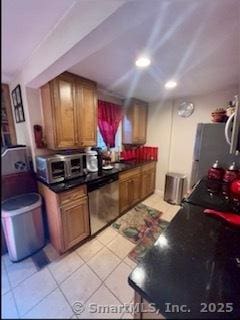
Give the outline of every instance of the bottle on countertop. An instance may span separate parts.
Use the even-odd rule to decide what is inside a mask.
[[[239,171],[234,161],[225,172],[223,177],[223,181],[226,183],[230,183],[234,180],[238,178],[239,172]]]
[[[214,180],[218,180],[221,181],[223,177],[224,173],[224,169],[219,165],[219,161],[217,159],[216,161],[208,171],[208,179]]]

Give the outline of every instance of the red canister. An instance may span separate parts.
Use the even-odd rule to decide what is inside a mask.
[[[231,183],[234,180],[238,178],[239,171],[238,170],[235,164],[235,162],[233,162],[225,172],[223,177],[223,181],[227,183]]]
[[[221,168],[218,161],[218,159],[208,171],[208,179],[217,180],[221,181],[223,177],[224,171],[222,167]]]

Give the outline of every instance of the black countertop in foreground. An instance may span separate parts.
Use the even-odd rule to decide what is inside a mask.
[[[226,225],[222,221],[203,215],[203,208],[185,202],[182,207],[167,228],[160,236],[152,248],[148,251],[143,259],[132,272],[129,277],[129,284],[144,298],[150,303],[154,303],[161,314],[168,319],[240,319],[240,229],[235,229]],[[186,306],[186,312],[168,312],[168,303],[180,306]],[[219,312],[214,312],[215,308]],[[225,312],[228,310],[232,312]]]
[[[57,183],[53,184],[48,184],[43,181],[39,179],[42,183],[46,184],[51,190],[57,193],[65,191],[73,188],[82,184],[87,184],[87,183],[99,180],[107,176],[110,176],[114,174],[117,174],[124,171],[135,168],[148,163],[155,162],[157,161],[123,161],[125,162],[121,162],[113,164],[114,168],[110,170],[104,170],[103,169],[101,173],[98,172],[94,173],[88,173],[87,175],[77,178]]]

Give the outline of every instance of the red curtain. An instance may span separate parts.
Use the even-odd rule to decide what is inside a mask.
[[[115,138],[118,127],[120,122],[122,118],[122,107],[118,105],[104,101],[98,100],[98,124],[100,132],[106,145],[110,147],[115,147]]]

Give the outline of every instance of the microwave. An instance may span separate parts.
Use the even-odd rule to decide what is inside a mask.
[[[37,174],[40,179],[49,184],[51,184],[78,177],[82,176],[86,174],[86,154],[80,154],[64,155],[58,154],[54,155],[42,156],[36,156],[36,162]]]

